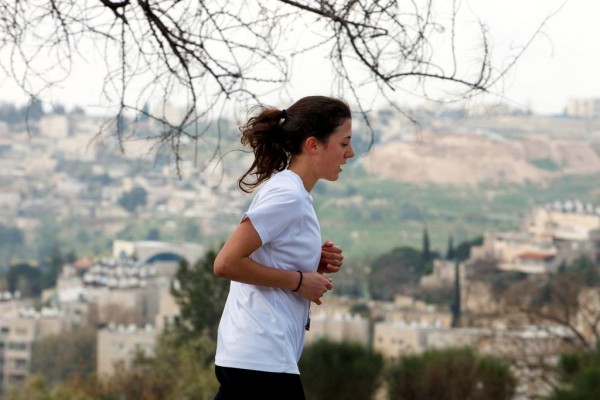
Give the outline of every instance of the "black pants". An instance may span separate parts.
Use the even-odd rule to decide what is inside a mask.
[[[250,370],[215,366],[215,373],[220,385],[219,390],[214,400],[262,399],[267,400],[306,400],[300,375],[295,374],[266,372]]]

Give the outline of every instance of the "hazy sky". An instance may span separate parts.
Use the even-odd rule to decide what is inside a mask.
[[[537,113],[561,113],[569,97],[600,97],[600,0],[462,0],[463,13],[476,15],[489,25],[495,61],[501,63],[531,36],[547,16],[554,14],[542,28],[542,34],[536,37],[513,71],[506,77],[496,92],[517,106],[529,106]],[[74,104],[84,105],[96,103],[93,96],[100,91],[101,76],[93,77],[93,62],[86,66],[75,68],[72,78],[62,84],[65,89],[53,93],[53,100],[62,102],[71,108]],[[301,60],[294,67],[294,74],[287,93],[294,99],[321,90],[328,79],[326,70],[320,65]],[[0,72],[0,101],[23,102],[23,97],[16,93],[13,85]],[[321,80],[313,80],[316,75]]]
[[[507,62],[514,53],[532,37],[547,17],[551,16],[544,24],[514,68],[494,91],[499,95],[490,99],[494,101],[504,100],[517,107],[531,107],[535,112],[545,114],[562,113],[569,97],[600,97],[600,0],[462,0],[461,5],[461,14],[472,24],[476,16],[483,20],[489,27],[494,62],[500,65]],[[298,93],[298,97],[308,94],[313,88],[305,84],[306,79],[296,75],[292,83],[292,92]],[[314,77],[319,72],[307,70],[304,75]],[[408,95],[398,92],[400,100]]]
[[[520,104],[530,104],[535,111],[543,113],[561,112],[568,97],[600,97],[600,0],[504,0],[500,1],[470,0],[465,4],[470,4],[476,14],[488,21],[492,35],[501,51],[528,36],[547,15],[556,12],[548,21],[542,29],[543,35],[537,37],[519,62],[507,81],[506,96]]]

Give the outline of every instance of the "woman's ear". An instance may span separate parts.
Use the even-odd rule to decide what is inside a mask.
[[[312,136],[310,136],[305,140],[304,144],[304,148],[308,155],[309,154],[313,154],[318,150],[319,146],[319,141],[316,137]]]

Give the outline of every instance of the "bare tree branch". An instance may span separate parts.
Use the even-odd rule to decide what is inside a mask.
[[[0,68],[31,98],[41,98],[54,87],[69,78],[75,66],[95,55],[104,60],[106,71],[101,102],[114,116],[105,127],[124,141],[134,136],[137,116],[142,115],[152,120],[160,129],[154,137],[160,145],[170,145],[179,161],[181,148],[191,140],[197,145],[199,137],[213,131],[205,125],[221,117],[225,104],[247,107],[251,103],[260,103],[265,94],[284,88],[290,79],[290,66],[295,56],[317,52],[331,45],[328,56],[333,71],[337,72],[334,95],[351,94],[369,127],[368,108],[360,90],[372,86],[397,109],[402,110],[390,93],[406,91],[404,81],[416,83],[410,91],[426,98],[436,98],[428,93],[428,82],[452,83],[456,89],[448,93],[459,99],[489,91],[505,74],[539,33],[539,28],[507,67],[498,68],[492,64],[487,27],[481,22],[477,68],[465,68],[457,49],[460,37],[456,29],[461,2],[452,1],[449,19],[435,12],[434,1],[418,2],[411,0],[255,0],[251,2],[176,0],[0,0]],[[168,109],[175,104],[185,107],[185,112],[177,118],[168,115]],[[440,46],[438,38],[447,36],[448,47]],[[438,53],[448,52],[450,61],[442,61]]]

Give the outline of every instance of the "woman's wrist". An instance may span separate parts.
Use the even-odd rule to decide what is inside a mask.
[[[295,289],[291,290],[294,292],[297,292],[300,288],[302,284],[303,278],[303,273],[301,271],[297,271],[299,274],[299,278],[298,283]]]

